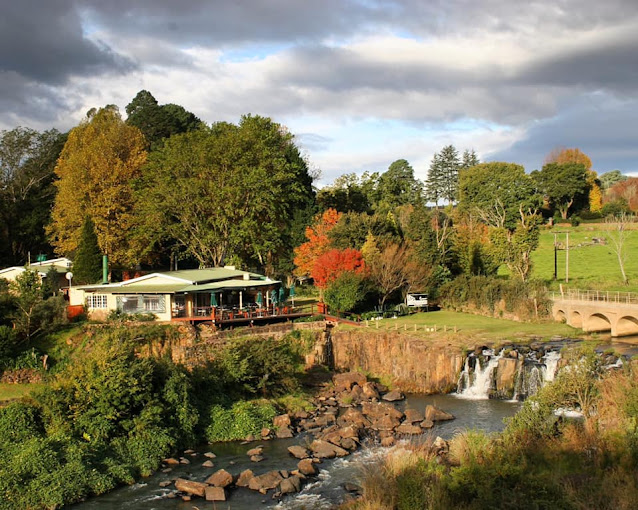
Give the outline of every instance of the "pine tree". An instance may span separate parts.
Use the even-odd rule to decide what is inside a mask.
[[[472,151],[466,150],[463,153],[461,165],[461,169],[466,169],[474,166],[480,163],[478,156],[474,150],[474,149],[470,150]]]
[[[102,257],[98,243],[98,239],[95,231],[93,222],[89,216],[87,216],[82,229],[80,241],[77,249],[73,266],[73,273],[75,282],[79,284],[93,284],[100,280],[102,274],[101,259]]]
[[[446,200],[450,204],[454,204],[458,199],[458,173],[461,166],[461,163],[457,149],[453,145],[449,145],[444,147],[439,154],[440,162],[440,169],[442,181],[442,198]]]
[[[434,153],[430,166],[426,183],[426,196],[427,200],[434,202],[436,207],[438,207],[438,203],[442,196],[442,173],[440,157],[438,153]]]

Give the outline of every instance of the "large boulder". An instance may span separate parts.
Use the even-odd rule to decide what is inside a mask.
[[[505,399],[509,399],[513,398],[515,389],[516,377],[519,369],[525,361],[522,359],[517,359],[504,357],[499,360],[496,369],[496,394],[497,398]]]
[[[337,420],[338,425],[342,426],[346,426],[353,425],[361,428],[365,428],[370,426],[370,421],[365,417],[361,411],[353,408],[350,408],[340,416]]]
[[[227,487],[233,483],[234,479],[233,475],[232,475],[224,469],[220,469],[208,477],[204,482],[208,484],[217,487]]]
[[[415,435],[423,433],[423,429],[420,426],[405,422],[396,428],[396,433],[399,434],[411,435]]]
[[[439,421],[444,421],[453,420],[455,417],[451,414],[441,410],[433,405],[427,405],[425,412],[425,420],[429,420],[434,422]]]
[[[383,415],[373,420],[371,427],[374,429],[381,431],[388,431],[394,429],[400,425],[400,419],[395,416],[387,415]]]
[[[301,474],[308,476],[315,475],[317,472],[317,470],[312,459],[307,458],[301,460],[298,464],[298,469]]]
[[[252,448],[245,453],[249,456],[260,455],[263,453],[263,446],[259,446]]]
[[[429,429],[433,427],[434,426],[434,422],[430,420],[425,420],[420,423],[420,427],[425,429]]]
[[[201,497],[205,497],[205,491],[208,486],[206,483],[199,482],[178,478],[175,482],[175,486],[178,491],[186,493],[191,495],[195,495]]]
[[[362,397],[369,399],[379,398],[379,394],[374,383],[370,382],[366,382],[362,387]]]
[[[405,422],[412,423],[421,422],[425,419],[422,413],[415,409],[406,409],[405,412]]]
[[[292,438],[294,435],[290,427],[280,427],[282,428],[278,428],[276,433],[276,437],[280,439]]]
[[[248,487],[249,485],[250,480],[255,476],[251,469],[247,469],[243,471],[242,471],[239,476],[235,484],[238,487]]]
[[[309,457],[309,453],[307,449],[303,447],[298,445],[296,445],[288,447],[288,452],[296,458],[300,459],[304,459],[308,457]]]
[[[382,399],[385,401],[392,402],[402,400],[405,398],[403,394],[399,391],[397,390],[393,390],[383,395]]]
[[[335,391],[339,392],[342,391],[350,391],[354,385],[363,386],[367,381],[365,375],[355,372],[346,372],[348,373],[336,374],[333,378],[333,382],[335,387]]]
[[[226,495],[224,487],[206,487],[205,492],[205,499],[208,501],[226,501]]]
[[[338,446],[323,440],[315,440],[310,444],[310,449],[313,453],[315,457],[323,459],[323,458],[327,458],[342,457],[348,455],[348,451]]]
[[[289,415],[287,414],[281,414],[283,415],[276,416],[273,420],[273,425],[275,428],[279,428],[288,427],[291,425],[291,420]]]
[[[273,489],[279,485],[284,478],[279,471],[271,471],[261,475],[255,476],[249,480],[248,488],[264,493],[268,490]]]
[[[286,478],[280,482],[279,487],[279,491],[282,495],[287,494],[299,492],[301,489],[301,477],[293,475],[288,478]]]
[[[362,404],[362,413],[366,416],[374,418],[378,418],[382,416],[389,416],[396,419],[401,420],[403,417],[403,413],[391,405],[386,403],[370,403],[366,402]]]

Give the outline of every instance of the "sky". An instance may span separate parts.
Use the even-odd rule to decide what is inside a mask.
[[[324,186],[343,173],[385,170],[396,159],[408,159],[418,178],[425,179],[433,154],[449,143],[462,150],[474,148],[482,161],[507,161],[523,164],[528,172],[542,167],[546,155],[556,147],[577,147],[589,155],[598,174],[615,169],[638,176],[638,2],[634,0],[320,0],[20,0],[0,0],[0,130],[21,127],[67,130],[78,124],[91,108],[115,103],[125,117],[125,107],[141,89],[149,90],[161,104],[178,103],[208,123],[219,121],[237,122],[243,113],[266,115],[290,129]]]

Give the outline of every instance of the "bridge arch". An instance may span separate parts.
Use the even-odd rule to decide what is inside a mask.
[[[615,336],[638,335],[638,318],[631,316],[622,316],[618,321],[616,327]]]
[[[583,329],[586,331],[607,331],[612,329],[611,320],[607,316],[602,313],[595,313],[589,317],[584,325]]]
[[[564,310],[560,309],[555,312],[554,316],[555,320],[563,323],[567,322],[567,316]]]
[[[572,327],[579,328],[583,328],[583,322],[582,315],[577,311],[572,311],[569,323]]]

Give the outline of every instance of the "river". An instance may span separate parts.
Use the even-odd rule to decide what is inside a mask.
[[[174,487],[160,488],[161,481],[183,477],[201,481],[217,470],[223,468],[235,475],[246,469],[251,469],[258,475],[274,469],[294,470],[298,461],[289,455],[287,447],[296,444],[303,444],[304,438],[300,436],[292,439],[255,442],[248,445],[237,442],[212,444],[196,449],[197,455],[189,457],[191,464],[178,466],[167,474],[159,472],[131,486],[126,486],[74,506],[75,510],[123,510],[127,509],[154,510],[183,510],[229,508],[233,510],[253,510],[257,507],[284,509],[330,509],[345,498],[343,483],[356,481],[362,467],[380,457],[387,450],[378,446],[365,446],[355,453],[347,457],[323,462],[318,476],[305,485],[299,494],[283,498],[281,502],[247,489],[240,488],[233,491],[226,503],[211,503],[199,498],[186,502],[179,498],[169,499],[164,496],[173,491]],[[457,432],[466,429],[474,429],[494,432],[502,430],[504,426],[503,419],[512,416],[520,407],[520,403],[497,400],[472,400],[460,398],[454,395],[408,395],[406,400],[398,405],[416,409],[423,412],[427,404],[432,404],[454,415],[456,420],[439,423],[429,432],[433,435],[449,439]],[[252,463],[245,452],[258,444],[264,445],[264,460],[259,463]],[[217,455],[214,468],[205,468],[201,466],[206,459],[202,454],[210,451]]]

